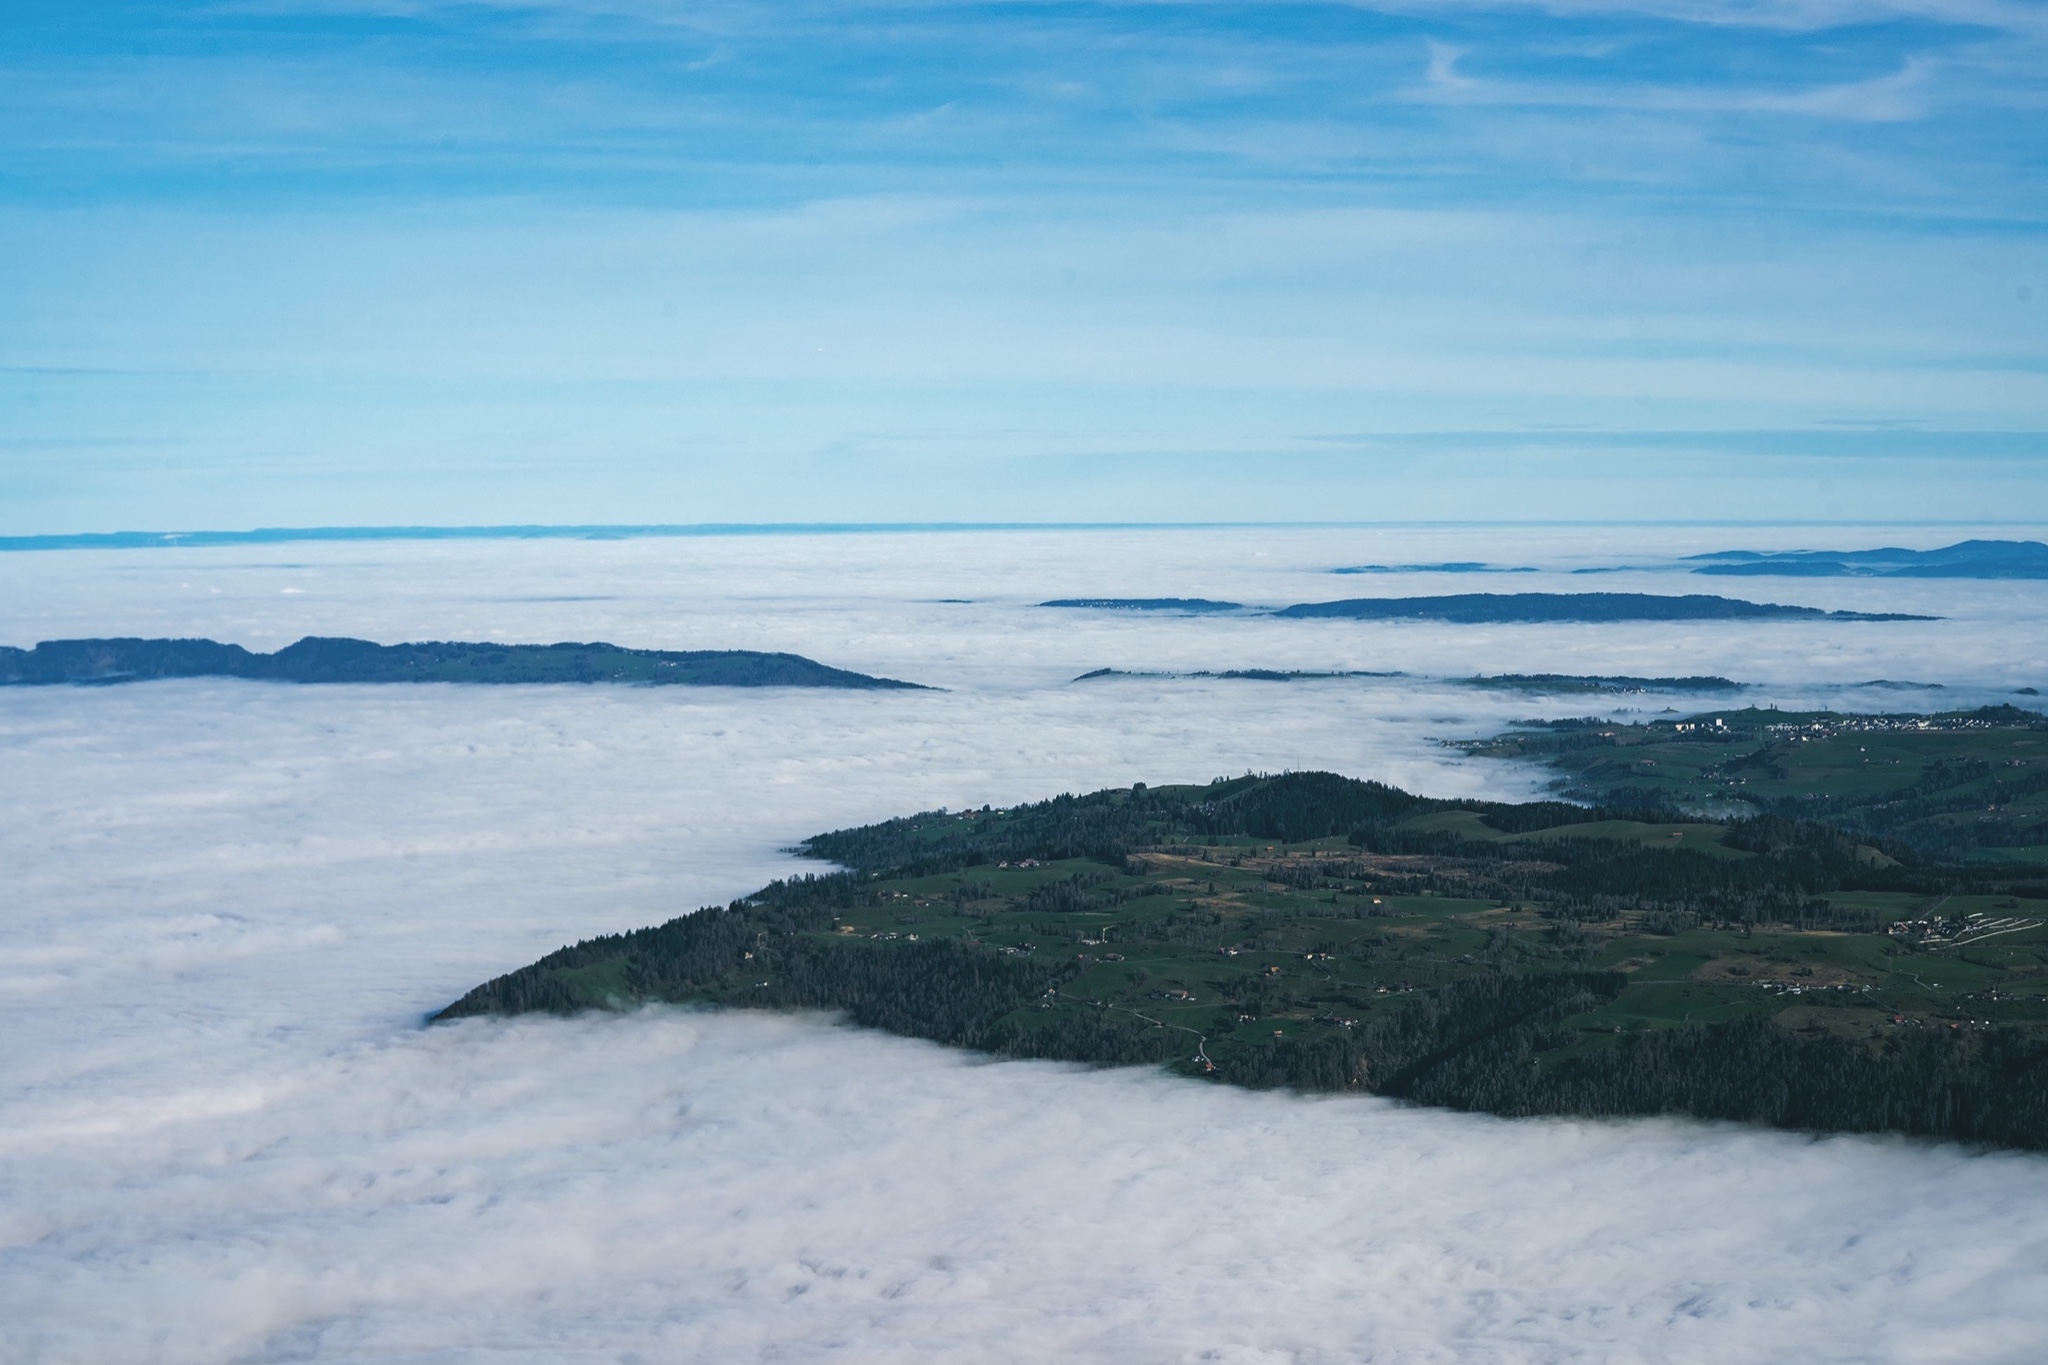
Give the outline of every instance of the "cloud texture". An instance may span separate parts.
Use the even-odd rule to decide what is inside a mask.
[[[947,519],[1395,517],[1998,517],[2041,502],[2048,395],[2044,28],[2039,5],[1976,0],[1584,3],[764,3],[81,2],[22,8],[0,69],[0,533],[310,522]]]
[[[1325,766],[1441,793],[1528,794],[1534,775],[1458,760],[1432,737],[1483,731],[1545,703],[1428,684],[1066,683],[1086,666],[1387,666],[1472,671],[1722,672],[1771,678],[1787,698],[1909,665],[1990,696],[2048,616],[2029,585],[1798,585],[1815,605],[1935,604],[1951,618],[1899,640],[1879,626],[1326,631],[1292,622],[1082,621],[1028,603],[1106,587],[1295,601],[1334,564],[1514,556],[1556,568],[1643,552],[1670,532],[1591,545],[1579,531],[1527,537],[1310,533],[877,537],[23,555],[0,558],[9,636],[136,630],[262,640],[318,627],[390,638],[478,635],[779,647],[946,684],[944,694],[860,695],[583,688],[299,687],[200,682],[0,693],[0,1036],[0,1360],[13,1361],[474,1360],[2034,1360],[2048,1342],[2048,1164],[2036,1158],[1668,1123],[1508,1123],[1353,1099],[1248,1095],[1137,1073],[998,1063],[806,1019],[676,1013],[418,1028],[419,1017],[477,981],[565,942],[733,897],[790,868],[779,847],[815,830],[915,809],[1266,768]]]
[[[1634,591],[1677,594],[1717,590],[1714,582],[1683,574],[1677,557],[1716,550],[1948,544],[1975,534],[2048,538],[2048,526],[1560,527],[1330,528],[755,535],[610,542],[293,544],[167,551],[24,553],[1,560],[0,643],[102,635],[202,635],[269,651],[312,632],[380,639],[606,640],[631,647],[790,650],[839,667],[949,687],[981,699],[1031,697],[1054,710],[1069,705],[1052,686],[1094,668],[1376,670],[1452,677],[1505,672],[1727,676],[1774,686],[1765,699],[1787,705],[1837,693],[1814,689],[1878,678],[1944,683],[1963,691],[1948,703],[2048,683],[2048,642],[2029,626],[2048,610],[2048,587],[2038,583],[1755,579],[1726,594],[1840,610],[1941,615],[1941,622],[1746,629],[1676,624],[1461,627],[1433,624],[1166,618],[1036,610],[1049,597],[1197,596],[1267,606],[1387,593]],[[1328,573],[1341,565],[1466,562],[1540,569],[1500,580],[1417,572],[1383,584]],[[1415,711],[1413,682],[1380,692],[1349,683],[1329,705]],[[1571,569],[1642,565],[1642,571],[1578,577]],[[1274,723],[1302,714],[1304,687]]]
[[[1286,1361],[1765,1360],[2018,1361],[2039,1355],[2048,1171],[2038,1160],[1669,1124],[1512,1124],[1351,1100],[1232,1093],[1146,1075],[978,1062],[943,1050],[791,1018],[649,1013],[629,1018],[471,1025],[347,1051],[286,1079],[133,1119],[122,1134],[72,1136],[39,1163],[64,1193],[9,1199],[15,1231],[36,1239],[8,1253],[7,1319],[26,1359]]]

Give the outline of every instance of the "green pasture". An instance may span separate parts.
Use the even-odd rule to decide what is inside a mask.
[[[1188,1065],[1199,1042],[1212,1060],[1273,1038],[1336,1032],[1399,1008],[1417,992],[1494,971],[1613,970],[1628,982],[1614,1001],[1566,1022],[1583,1034],[1579,1049],[1635,1030],[1712,1023],[1760,1013],[1874,1037],[1901,1013],[1929,1028],[1968,1018],[2048,1024],[2048,1003],[2018,999],[2048,982],[2048,926],[1992,938],[1975,947],[1910,950],[1886,934],[1698,928],[1671,936],[1639,932],[1624,919],[1594,927],[1590,952],[1561,953],[1556,926],[1536,914],[1485,899],[1436,894],[1368,894],[1337,873],[1361,856],[1341,841],[1242,841],[1200,846],[1200,858],[1151,849],[1134,857],[1132,871],[1083,858],[1026,868],[981,866],[935,876],[878,880],[866,891],[871,903],[841,914],[840,936],[960,937],[1041,960],[1072,961],[1079,971],[1057,993],[1016,1016],[1025,1027],[1052,1027],[1065,1010],[1105,1011],[1138,1027],[1185,1030]],[[1706,822],[1593,822],[1516,836],[1485,828],[1470,811],[1435,814],[1409,826],[1520,848],[1540,859],[1542,839],[1586,839],[1750,857],[1718,844],[1727,827]],[[1829,899],[1848,908],[1876,911],[1885,924],[1934,914],[2048,920],[2048,902],[1989,896],[1930,897],[1888,892],[1842,892]],[[1031,896],[1063,883],[1080,887],[1096,902],[1083,909],[1030,909]],[[2004,983],[2015,1000],[1969,1002]]]

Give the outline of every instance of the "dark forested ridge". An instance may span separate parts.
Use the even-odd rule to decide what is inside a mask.
[[[1931,550],[1886,547],[1859,551],[1723,552],[1690,556],[1687,561],[1701,564],[1693,573],[1724,576],[2048,579],[2048,545],[2040,542],[1978,539]]]
[[[1938,618],[1897,613],[1870,613],[1756,602],[1705,594],[1669,595],[1617,592],[1531,593],[1487,593],[1361,598],[1286,606],[1268,614],[1283,618],[1340,618],[1366,620],[1425,620],[1462,624],[1800,619],[1846,621],[1912,621]],[[1042,607],[1109,610],[1220,613],[1244,610],[1240,603],[1188,598],[1070,598],[1041,602]]]
[[[1537,573],[1537,568],[1525,566],[1504,566],[1475,561],[1454,561],[1431,563],[1387,565],[1374,564],[1338,567],[1328,571],[1335,575],[1361,575],[1439,573]]]
[[[1856,621],[1899,621],[1936,619],[1899,613],[1865,613],[1756,602],[1699,594],[1679,596],[1620,592],[1544,593],[1479,593],[1432,596],[1364,598],[1292,605],[1273,614],[1287,618],[1341,618],[1371,620],[1431,620],[1462,624],[1541,622],[1681,621],[1788,619]]]
[[[1169,597],[1165,598],[1078,598],[1050,600],[1039,603],[1041,607],[1055,608],[1200,613],[1233,612],[1243,609],[1240,603],[1207,599]]]
[[[1544,673],[1485,675],[1466,680],[1468,685],[1493,690],[1513,690],[1556,695],[1569,693],[1612,694],[1737,692],[1743,690],[1743,684],[1715,675],[1702,675],[1650,677],[1619,675],[1574,675]]]
[[[1885,1131],[2048,1149],[2048,868],[1944,863],[1881,837],[1768,813],[1721,824],[1655,808],[1436,800],[1328,773],[1298,773],[1185,787],[1116,789],[999,810],[928,813],[813,837],[800,850],[845,870],[775,883],[739,902],[569,947],[474,990],[436,1017],[611,1007],[651,1001],[838,1010],[857,1023],[1008,1056],[1166,1065],[1189,1075],[1250,1086],[1365,1091],[1508,1115],[1678,1113],[1814,1129]]]
[[[1167,671],[1125,670],[1104,667],[1080,675],[1072,681],[1083,682],[1107,679],[1206,680],[1273,682],[1323,681],[1361,678],[1382,679],[1407,677],[1401,672],[1353,670],[1322,671],[1249,668],[1179,672]]]
[[[833,668],[793,654],[746,651],[671,651],[632,649],[603,643],[520,644],[428,642],[386,645],[346,638],[308,637],[268,655],[205,639],[85,639],[40,642],[31,650],[0,646],[0,685],[97,684],[155,679],[216,676],[300,683],[460,682],[493,684],[544,683],[617,683],[657,685],[785,686],[869,689],[916,688],[920,685]]]

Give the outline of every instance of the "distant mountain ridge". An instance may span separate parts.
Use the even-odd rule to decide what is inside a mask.
[[[1339,618],[1373,620],[1432,620],[1459,624],[1796,619],[1851,621],[1894,621],[1939,619],[1900,613],[1864,613],[1746,601],[1710,595],[1673,596],[1637,593],[1593,593],[1458,594],[1438,596],[1361,598],[1290,606],[1273,614],[1285,618]]]
[[[1871,613],[1756,602],[1702,594],[1679,596],[1617,592],[1489,594],[1485,593],[1361,598],[1298,604],[1259,614],[1282,618],[1342,618],[1372,620],[1428,620],[1460,624],[1739,620],[1786,618],[1846,621],[1927,621],[1941,618],[1901,613]],[[1175,612],[1202,614],[1244,611],[1244,604],[1196,598],[1103,598],[1054,599],[1037,604],[1049,608]]]
[[[606,524],[513,524],[465,526],[353,526],[262,528],[234,531],[133,531],[0,536],[0,553],[86,549],[169,549],[310,542],[349,542],[475,540],[616,540],[652,538],[752,537],[756,536],[929,533],[1059,529],[1085,530],[1150,528],[1157,523],[924,522],[789,522],[779,523]]]
[[[1138,611],[1176,611],[1194,613],[1230,612],[1243,609],[1240,603],[1207,599],[1170,597],[1166,598],[1075,598],[1050,600],[1039,603],[1040,607]]]
[[[1126,670],[1104,667],[1080,675],[1072,681],[1079,682],[1110,678],[1173,679],[1285,682],[1362,678],[1386,679],[1407,677],[1405,673],[1393,671],[1340,670],[1336,671],[1286,670],[1251,668],[1183,672],[1165,671]]]
[[[1699,564],[1694,574],[1728,576],[1957,578],[1988,579],[2048,579],[2048,545],[2040,542],[1978,539],[1926,551],[1892,547],[1855,551],[1810,551],[1776,552],[1726,551],[1687,557],[1686,562]]]
[[[1574,675],[1542,673],[1538,674],[1504,674],[1475,677],[1465,681],[1471,686],[1493,689],[1556,693],[1637,693],[1660,692],[1688,693],[1741,691],[1744,684],[1716,675],[1646,677],[1625,675]]]
[[[1371,564],[1335,568],[1328,572],[1337,575],[1364,575],[1430,573],[1533,573],[1538,571],[1532,567],[1504,567],[1476,561],[1454,561],[1452,562],[1389,565]]]
[[[1505,674],[1443,680],[1454,684],[1485,689],[1564,694],[1696,693],[1741,691],[1745,685],[1721,676],[1647,677],[1623,675],[1573,675],[1547,674]],[[1080,675],[1072,681],[1083,682],[1110,679],[1205,680],[1284,682],[1356,679],[1402,679],[1412,675],[1398,671],[1336,670],[1325,671],[1254,668],[1189,671],[1128,670],[1104,667]],[[1867,686],[1914,686],[1918,685],[1872,683]]]
[[[28,650],[0,645],[0,685],[102,684],[172,678],[227,677],[300,683],[456,682],[490,684],[585,683],[762,687],[781,686],[856,689],[918,689],[922,685],[834,668],[794,654],[747,651],[668,651],[624,648],[606,643],[508,644],[465,642],[424,642],[384,645],[358,639],[310,636],[268,655],[207,639],[110,638],[45,641]]]

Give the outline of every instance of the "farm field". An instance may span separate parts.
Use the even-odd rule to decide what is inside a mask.
[[[1460,881],[1501,872],[1449,856],[1363,855],[1337,838],[1291,844],[1225,837],[1212,846],[1144,851],[1118,872],[1086,859],[877,882],[872,905],[844,911],[830,932],[873,940],[958,939],[1008,954],[1071,959],[1076,973],[1016,1017],[1027,1028],[1056,1028],[1062,1011],[1103,1009],[1186,1033],[1186,1054],[1173,1064],[1192,1071],[1272,1039],[1338,1033],[1399,1009],[1414,993],[1497,972],[1612,972],[1623,979],[1614,998],[1559,1022],[1569,1032],[1598,1033],[1789,1013],[1835,1032],[1877,1039],[1896,1028],[1981,1028],[1993,1023],[2048,1024],[2048,897],[1833,894],[1817,900],[1871,920],[1872,933],[1789,926],[1650,928],[1644,914],[1580,921],[1546,917],[1540,903],[1472,893]],[[1498,841],[1506,854],[1540,860],[1549,840],[1590,838],[1667,849],[1674,834],[1690,836],[1692,850],[1730,859],[1756,856],[1718,843],[1726,828],[1613,820]],[[1961,946],[1915,942],[1894,931],[1913,921],[1956,922]],[[1479,817],[1462,812],[1412,821],[1407,828],[1431,831]]]

